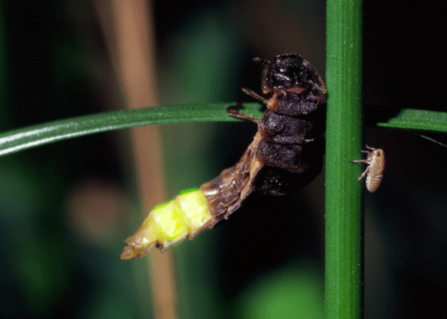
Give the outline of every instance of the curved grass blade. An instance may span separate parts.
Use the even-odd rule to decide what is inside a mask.
[[[428,111],[422,110],[406,109],[402,109],[395,117],[391,118],[386,122],[380,122],[376,125],[380,127],[397,128],[403,129],[422,130],[437,132],[447,132],[447,113],[443,112]]]
[[[122,129],[145,125],[182,123],[187,122],[223,122],[240,121],[227,115],[226,108],[233,103],[221,103],[193,105],[163,106],[139,109],[108,112],[62,120],[32,126],[0,134],[0,156],[13,153],[30,148],[66,139],[113,130]],[[421,110],[402,109],[397,116],[390,118],[385,122],[378,122],[376,126],[391,128],[434,131],[435,132],[447,132],[447,113]],[[244,108],[240,111],[258,118],[262,116],[262,106],[257,103],[244,103]]]
[[[56,121],[32,126],[0,134],[0,155],[10,154],[37,146],[71,138],[108,131],[128,128],[145,125],[164,124],[188,122],[223,122],[240,121],[227,115],[226,108],[234,103],[214,103],[214,104],[163,106],[129,110],[114,111]],[[257,103],[244,103],[244,108],[240,111],[258,118],[262,116],[261,105]]]

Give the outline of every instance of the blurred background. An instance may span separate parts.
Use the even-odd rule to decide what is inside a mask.
[[[171,198],[182,189],[196,187],[218,175],[222,169],[235,165],[257,130],[252,123],[167,124],[161,128],[162,141],[159,146],[123,131],[98,134],[43,146],[0,158],[0,318],[166,318],[170,318],[152,302],[165,286],[173,289],[174,296],[162,308],[175,307],[179,318],[323,318],[324,262],[324,174],[292,196],[276,198],[253,194],[236,214],[218,227],[172,249],[171,262],[173,276],[168,285],[155,287],[154,265],[148,270],[148,260],[117,261],[124,239],[134,231],[148,211],[140,197],[141,185],[150,184],[147,189],[162,189],[166,184],[166,193],[152,196]],[[178,1],[47,1],[0,1],[0,128],[2,132],[55,120],[125,108],[188,103],[253,101],[239,90],[242,86],[260,92],[260,67],[251,61],[254,56],[269,59],[278,54],[296,52],[312,63],[324,78],[325,70],[325,1],[306,0]],[[447,292],[447,174],[446,167],[447,149],[406,132],[366,128],[365,143],[386,150],[387,164],[384,180],[376,193],[366,195],[365,240],[365,318],[442,318]],[[446,60],[440,46],[444,42],[445,21],[436,7],[415,1],[378,1],[365,3],[364,29],[365,101],[370,115],[402,107],[446,111],[441,97],[446,87]],[[140,67],[148,77],[148,96],[139,99],[131,97],[147,94],[137,74],[126,73],[123,58],[129,52],[145,52],[138,43],[147,48],[148,64]],[[119,22],[127,4],[138,11],[136,42]],[[138,148],[149,149],[159,166],[133,160]],[[166,180],[152,179],[151,170]],[[445,142],[444,136],[430,136]],[[122,38],[131,41],[123,46]]]

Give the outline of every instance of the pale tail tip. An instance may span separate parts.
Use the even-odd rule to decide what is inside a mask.
[[[150,252],[150,250],[156,245],[154,244],[143,247],[145,248],[141,247],[138,248],[131,244],[128,244],[123,250],[119,258],[119,260],[125,260],[137,258],[141,258],[143,257]]]
[[[124,260],[131,259],[136,257],[135,253],[129,246],[125,246],[123,250],[120,256],[119,255],[119,260]]]

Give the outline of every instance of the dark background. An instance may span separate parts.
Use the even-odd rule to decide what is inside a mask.
[[[144,275],[145,260],[120,262],[116,260],[122,248],[122,242],[132,231],[127,221],[136,200],[129,171],[130,153],[122,152],[129,138],[125,130],[74,139],[28,150],[0,158],[0,318],[134,318],[147,316],[147,279]],[[298,318],[323,318],[324,262],[324,177],[322,173],[312,184],[292,196],[273,198],[255,194],[223,225],[175,248],[181,318]],[[447,294],[447,174],[446,169],[447,149],[407,132],[369,127],[366,131],[365,143],[385,149],[387,161],[384,179],[377,193],[366,195],[365,238],[365,318],[442,318]],[[175,1],[155,1],[154,10],[156,37],[157,73],[162,104],[212,102],[253,101],[239,90],[243,86],[260,92],[260,68],[250,60],[257,56],[268,59],[278,54],[296,52],[312,63],[324,78],[325,71],[325,1]],[[120,96],[93,1],[1,1],[0,6],[0,130],[4,131],[44,122],[120,108]],[[364,49],[365,101],[370,115],[399,107],[445,111],[443,100],[446,85],[446,60],[442,45],[445,41],[445,19],[439,6],[419,1],[367,1],[364,5]],[[219,174],[222,169],[234,165],[250,142],[256,128],[250,123],[168,125],[162,128],[169,192],[171,196],[186,188],[197,186]],[[444,142],[443,135],[429,135]]]

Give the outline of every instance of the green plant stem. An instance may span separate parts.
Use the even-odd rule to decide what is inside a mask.
[[[361,155],[356,149],[362,148],[362,128],[363,124],[362,105],[362,70],[361,66],[362,42],[361,32],[362,28],[361,17],[362,2],[358,0],[329,0],[327,7],[327,73],[328,109],[326,167],[326,260],[325,283],[325,306],[326,318],[349,319],[362,317],[363,293],[363,184],[356,181],[361,172],[359,167],[348,160],[359,159]]]
[[[37,146],[71,138],[90,134],[145,125],[189,122],[236,121],[240,121],[227,115],[226,108],[232,103],[216,103],[214,104],[167,106],[108,112],[63,120],[37,125],[0,134],[0,156],[16,152]],[[261,106],[257,103],[244,103],[244,108],[242,112],[249,114],[257,118],[262,117]]]

